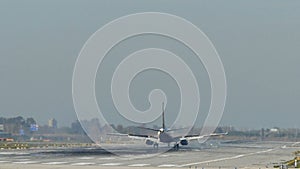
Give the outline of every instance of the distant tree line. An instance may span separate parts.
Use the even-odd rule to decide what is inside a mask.
[[[30,129],[31,124],[36,124],[36,122],[33,117],[26,118],[26,119],[21,116],[17,116],[17,117],[8,118],[0,117],[0,124],[2,124],[4,128],[4,132],[6,132],[14,134],[19,134],[21,129],[25,131],[23,132],[27,132],[31,130]]]
[[[157,133],[154,131],[142,129],[135,126],[124,126],[120,124],[116,124],[106,125],[102,126],[98,119],[92,119],[88,121],[82,121],[81,123],[77,120],[72,123],[70,127],[51,128],[47,125],[39,126],[39,130],[34,132],[30,130],[32,124],[37,124],[36,120],[33,117],[25,118],[21,116],[8,118],[0,117],[0,125],[3,125],[4,132],[10,133],[14,135],[19,135],[21,134],[20,130],[24,130],[23,131],[25,135],[38,134],[68,134],[87,135],[81,125],[82,122],[87,129],[92,132],[101,135],[102,132],[106,133],[110,133],[114,132],[110,129],[113,129],[120,133],[147,134],[152,135]],[[233,127],[228,127],[218,127],[214,132],[219,133],[229,132],[228,136],[248,137],[275,138],[273,137],[296,138],[300,138],[300,134],[298,134],[298,129],[295,128],[291,129],[281,129],[277,127],[270,129],[258,129],[250,130],[236,129]],[[202,129],[200,128],[192,128],[188,134],[199,134]],[[152,128],[159,129],[155,124]]]

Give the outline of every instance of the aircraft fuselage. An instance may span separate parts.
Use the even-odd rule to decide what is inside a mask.
[[[165,132],[160,132],[159,130],[158,134],[159,142],[165,143],[169,143],[174,142],[174,138]]]

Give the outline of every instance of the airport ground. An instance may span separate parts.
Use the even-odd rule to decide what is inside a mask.
[[[124,153],[123,156],[117,156],[106,152],[99,148],[79,149],[59,148],[61,149],[38,149],[16,150],[0,150],[0,169],[14,169],[18,168],[43,169],[62,168],[71,169],[84,168],[88,169],[101,168],[107,168],[111,169],[118,168],[194,168],[203,168],[207,169],[212,168],[251,168],[255,169],[272,168],[276,164],[294,158],[293,152],[300,150],[300,143],[296,142],[283,142],[265,141],[261,142],[255,141],[244,141],[240,142],[235,142],[223,143],[209,142],[204,146],[194,146],[198,144],[195,144],[177,151],[170,151],[160,154],[154,155],[151,153]]]

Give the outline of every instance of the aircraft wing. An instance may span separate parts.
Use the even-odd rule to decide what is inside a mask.
[[[145,139],[153,141],[157,141],[158,139],[157,137],[149,135],[132,134],[127,134],[115,133],[110,133],[106,135],[119,136],[126,136],[133,139],[140,139],[144,140]]]
[[[149,135],[145,135],[133,134],[128,134],[129,139],[130,138],[137,139],[145,139],[153,141],[157,141],[159,139],[157,137]]]
[[[147,130],[156,131],[156,132],[160,130],[159,129],[155,129],[146,127],[136,127],[138,128]]]
[[[210,137],[219,136],[226,135],[229,133],[225,132],[227,133],[214,133],[206,135],[187,135],[183,137],[179,138],[182,140],[183,139],[190,140],[188,141],[193,140],[201,139],[206,137]]]

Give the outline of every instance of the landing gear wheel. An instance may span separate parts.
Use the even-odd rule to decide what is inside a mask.
[[[177,142],[174,146],[174,150],[178,151],[179,149],[179,144]]]

